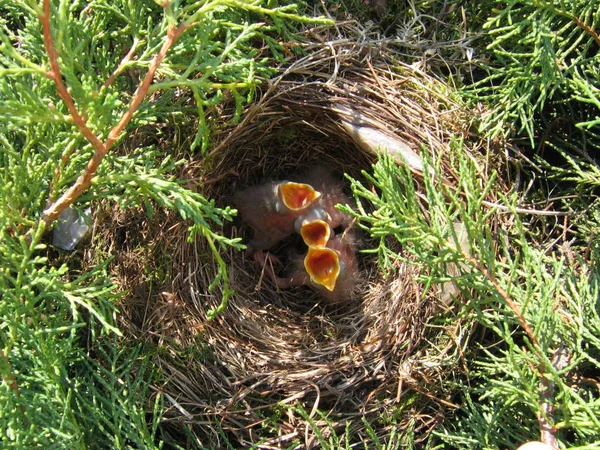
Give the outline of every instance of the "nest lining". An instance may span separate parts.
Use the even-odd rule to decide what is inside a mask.
[[[306,448],[317,444],[311,427],[318,426],[330,433],[332,425],[318,419],[317,409],[325,411],[335,427],[352,420],[351,435],[356,440],[369,440],[360,416],[375,421],[394,416],[394,426],[424,435],[441,419],[451,403],[435,382],[455,371],[459,352],[453,340],[454,331],[427,326],[428,319],[445,307],[434,295],[422,296],[423,288],[414,281],[417,274],[414,266],[398,263],[395,275],[380,273],[373,255],[360,255],[362,289],[352,301],[329,306],[308,286],[279,291],[247,254],[229,250],[225,255],[232,287],[236,292],[225,311],[212,322],[207,322],[206,312],[220,305],[221,288],[208,292],[218,270],[204,241],[188,243],[184,225],[174,227],[173,278],[168,289],[145,311],[144,329],[151,330],[154,339],[169,350],[157,358],[167,381],[161,389],[172,406],[167,416],[172,423],[189,426],[206,447],[221,447],[224,433],[244,447],[259,443],[265,448],[275,448],[293,440],[303,440]],[[343,126],[344,110],[356,111],[364,122],[396,137],[419,153],[422,143],[434,160],[445,157],[452,136],[469,137],[466,114],[444,85],[416,69],[394,61],[392,69],[384,53],[373,54],[373,43],[361,44],[346,39],[314,45],[308,56],[293,63],[261,95],[257,103],[248,108],[237,127],[220,132],[209,160],[191,161],[184,170],[190,179],[211,180],[200,188],[225,207],[235,191],[260,182],[281,179],[300,169],[320,164],[332,167],[339,178],[343,172],[360,179],[362,170],[368,170],[376,155],[359,147]],[[263,427],[281,404],[300,405],[316,420],[310,426],[295,409],[288,409],[270,433]],[[181,350],[193,346],[204,349],[199,358],[182,359]],[[248,234],[240,221],[222,231],[233,236]],[[441,162],[447,180],[457,179],[450,160]],[[473,158],[479,159],[479,141],[469,143]],[[389,436],[390,425],[380,425],[378,435]],[[362,235],[362,249],[375,245]],[[407,401],[415,392],[420,396],[418,402]]]

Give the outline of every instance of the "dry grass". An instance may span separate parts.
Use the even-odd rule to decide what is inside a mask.
[[[372,254],[359,256],[363,285],[354,299],[346,304],[327,305],[308,287],[278,291],[246,253],[230,251],[224,254],[235,294],[225,312],[209,323],[205,312],[220,305],[222,288],[209,289],[218,270],[204,241],[189,243],[185,226],[172,217],[159,217],[145,227],[151,232],[152,251],[142,256],[131,254],[118,263],[129,264],[121,273],[122,284],[132,292],[123,308],[123,326],[131,336],[157,344],[155,360],[164,374],[164,384],[155,388],[164,393],[169,406],[167,432],[184,445],[183,429],[189,430],[187,445],[200,444],[210,448],[226,447],[225,437],[243,448],[260,443],[260,448],[279,448],[299,441],[307,449],[316,445],[314,430],[294,410],[281,405],[301,405],[327,434],[332,428],[318,418],[317,409],[324,412],[341,432],[347,420],[352,420],[351,434],[353,441],[368,440],[361,417],[365,417],[385,439],[393,425],[405,429],[411,425],[422,438],[453,408],[451,395],[443,390],[441,381],[461,371],[460,356],[469,330],[462,330],[460,321],[432,321],[437,316],[452,317],[452,312],[431,289],[427,295],[415,279],[414,267],[398,263],[396,276],[381,273]],[[236,190],[262,181],[286,178],[290,173],[318,164],[328,165],[341,177],[342,172],[360,178],[362,170],[368,170],[375,156],[357,146],[341,124],[349,107],[364,123],[392,135],[418,152],[425,147],[435,161],[441,159],[445,179],[451,183],[457,178],[448,144],[453,137],[464,138],[485,179],[491,159],[479,141],[469,133],[467,114],[445,85],[417,69],[394,61],[394,55],[363,36],[352,36],[354,27],[333,30],[321,30],[320,39],[304,48],[309,56],[296,60],[268,85],[237,126],[219,133],[209,157],[191,160],[182,173],[190,187],[195,187],[224,206]],[[137,288],[155,262],[159,254],[168,266],[160,292]],[[237,222],[222,231],[228,235],[246,235],[244,224]],[[373,243],[364,235],[360,246],[368,249]],[[120,245],[123,255],[134,246]]]

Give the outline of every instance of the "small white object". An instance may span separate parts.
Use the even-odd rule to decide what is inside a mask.
[[[89,230],[89,224],[91,220],[91,208],[87,208],[81,213],[70,207],[63,211],[57,220],[53,233],[52,245],[63,250],[73,250],[76,245],[80,242]]]
[[[395,158],[397,162],[401,163],[405,161],[411,169],[424,173],[424,168],[422,158],[411,147],[408,143],[396,136],[385,133],[380,130],[381,124],[371,119],[348,107],[341,105],[336,107],[336,111],[340,114],[342,121],[342,125],[345,130],[358,146],[369,152],[375,154],[379,151],[383,151],[389,154]]]
[[[342,125],[355,142],[360,147],[370,152],[375,153],[379,150],[383,151],[394,157],[399,163],[404,159],[410,168],[421,172],[425,171],[420,157],[408,144],[396,137],[392,137],[384,132],[368,126],[358,126],[342,120]]]

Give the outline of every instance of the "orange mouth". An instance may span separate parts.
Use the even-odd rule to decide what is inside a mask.
[[[309,184],[290,182],[285,182],[280,184],[279,189],[284,205],[291,210],[299,210],[304,208],[310,204],[319,197],[320,197],[321,193],[315,190]]]
[[[328,248],[322,247],[310,247],[304,261],[304,266],[312,281],[323,286],[330,291],[334,290],[337,278],[340,272],[340,263],[338,253]]]
[[[308,246],[325,247],[325,246],[329,240],[331,231],[329,225],[325,221],[319,220],[314,221],[303,224],[301,228],[300,233],[304,241]]]

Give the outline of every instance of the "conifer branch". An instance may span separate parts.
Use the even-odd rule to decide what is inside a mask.
[[[553,405],[555,384],[548,377],[548,369],[543,362],[546,359],[541,349],[540,343],[531,327],[524,317],[517,303],[512,300],[506,291],[494,278],[484,266],[471,256],[461,251],[463,257],[471,262],[483,275],[492,285],[496,291],[503,299],[516,316],[522,329],[525,331],[531,342],[533,350],[537,357],[539,362],[536,368],[540,378],[541,391],[540,398],[541,401],[540,408],[546,415],[538,414],[538,419],[540,426],[540,435],[541,441],[549,445],[552,450],[557,450],[558,448],[556,439],[554,435],[555,430],[549,420],[553,418]],[[558,356],[551,362],[555,369],[559,360]],[[558,368],[563,368],[564,364]]]
[[[578,27],[582,29],[586,32],[594,39],[598,46],[600,46],[600,37],[596,31],[592,28],[586,24],[578,17],[573,17],[573,20]]]
[[[177,27],[170,26],[167,31],[167,37],[161,49],[154,57],[144,78],[135,93],[129,107],[118,123],[110,132],[107,139],[104,143],[91,131],[87,125],[85,118],[80,115],[71,96],[63,82],[58,60],[58,53],[55,48],[51,30],[50,12],[51,14],[50,0],[44,0],[43,14],[40,18],[43,30],[44,45],[49,58],[51,70],[46,75],[55,82],[58,94],[65,103],[74,122],[82,134],[95,150],[94,154],[88,163],[86,168],[76,181],[60,198],[44,211],[42,219],[47,227],[84,192],[91,186],[92,180],[102,160],[116,141],[123,130],[128,124],[147,93],[156,72],[169,50],[181,35],[190,25],[183,23]]]
[[[540,344],[531,327],[525,319],[519,307],[510,297],[506,290],[502,287],[482,264],[473,257],[467,254],[463,251],[461,251],[462,256],[472,264],[492,285],[496,291],[502,298],[518,319],[520,325],[528,336],[538,356],[542,356],[542,354],[539,350]]]
[[[54,173],[54,179],[50,181],[49,192],[49,201],[54,203],[55,199],[55,186],[58,185],[61,175],[62,168],[65,167],[69,159],[76,149],[74,144],[68,151],[64,153],[61,157],[60,163],[56,167]]]
[[[137,49],[137,45],[139,44],[139,41],[136,37],[129,51],[121,61],[118,66],[113,72],[103,85],[104,88],[110,86],[121,72],[123,68],[131,59],[135,53]]]
[[[43,14],[40,19],[42,25],[44,45],[48,55],[51,69],[46,74],[56,85],[57,92],[65,104],[75,124],[79,129],[82,134],[92,145],[96,151],[104,151],[104,145],[98,137],[87,127],[86,120],[79,113],[74,103],[73,99],[63,82],[62,76],[58,62],[58,54],[55,48],[51,31],[50,8],[51,10],[50,0],[44,0],[43,10]]]
[[[182,22],[177,28],[170,26],[167,31],[167,38],[161,49],[154,57],[142,82],[136,91],[128,109],[119,122],[111,131],[106,142],[107,151],[111,147],[118,138],[122,131],[132,118],[134,113],[139,107],[149,88],[156,72],[169,50],[185,30],[192,26]]]

